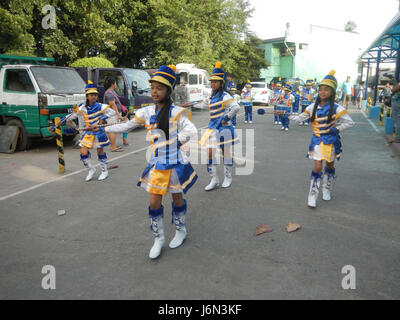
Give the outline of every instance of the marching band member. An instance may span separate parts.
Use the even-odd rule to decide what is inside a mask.
[[[79,118],[79,122],[83,124],[84,122],[86,129],[91,130],[91,127],[95,125],[101,124],[104,119],[115,116],[116,112],[115,110],[111,109],[109,105],[97,103],[98,93],[96,86],[90,80],[85,88],[86,98],[86,103],[78,106],[73,113],[62,118],[59,123],[59,127],[65,119],[72,120]],[[96,170],[92,163],[89,149],[97,149],[98,157],[101,169],[101,173],[97,180],[101,181],[108,177],[107,162],[107,156],[103,149],[103,148],[111,144],[103,128],[99,128],[95,131],[87,131],[81,135],[79,144],[81,153],[80,157],[85,167],[89,169],[89,172],[85,180],[88,181],[92,180]]]
[[[278,83],[277,81],[276,86],[271,96],[270,103],[273,104],[274,108],[274,111],[277,111],[276,106],[281,97],[282,93],[282,85],[281,78],[279,78]],[[279,118],[279,116],[278,114],[274,114],[274,125],[282,124]]]
[[[211,182],[205,188],[206,191],[211,191],[219,186],[219,179],[217,173],[217,166],[215,156],[217,147],[222,149],[224,161],[224,172],[225,178],[221,187],[226,188],[230,186],[232,182],[232,169],[233,163],[232,146],[239,142],[231,121],[240,109],[240,107],[228,92],[225,91],[225,73],[221,67],[221,62],[217,62],[213,70],[210,78],[212,93],[209,102],[212,106],[209,107],[210,117],[208,128],[198,143],[202,146],[206,146],[208,158],[207,170],[211,177]]]
[[[253,104],[252,100],[253,100],[251,89],[252,87],[250,82],[249,79],[247,83],[245,86],[246,91],[241,95],[241,104],[244,106],[245,110],[245,123],[252,123],[252,112]]]
[[[240,103],[240,96],[236,93],[237,89],[236,84],[234,84],[230,89],[230,94],[235,100],[239,105]],[[232,119],[232,124],[234,128],[236,127],[237,119],[237,115],[235,114]]]
[[[315,93],[313,87],[312,89],[313,84],[313,80],[311,79],[307,79],[306,82],[306,86],[302,91],[300,95],[301,113],[305,112],[306,107],[313,103],[314,101],[314,97]],[[308,126],[309,125],[309,121],[308,119],[303,122],[298,123],[300,126],[304,125]]]
[[[197,129],[191,121],[191,114],[187,109],[175,106],[171,98],[172,93],[176,83],[176,68],[173,64],[169,66],[162,66],[155,72],[150,80],[151,86],[151,95],[155,104],[137,110],[133,119],[127,122],[107,127],[105,132],[126,132],[144,124],[148,132],[148,136],[151,140],[152,156],[137,185],[146,190],[150,195],[150,205],[148,209],[151,224],[150,228],[155,236],[154,244],[149,253],[151,259],[157,258],[160,254],[165,242],[163,219],[162,197],[168,194],[168,190],[172,195],[172,215],[176,228],[175,236],[169,244],[169,248],[177,248],[182,244],[187,234],[185,220],[187,209],[187,200],[182,197],[193,186],[197,179],[197,175],[183,152],[179,149],[193,137],[197,135]]]
[[[346,109],[335,103],[336,92],[337,88],[337,79],[334,77],[335,71],[332,70],[319,84],[318,96],[314,104],[309,105],[302,114],[289,116],[293,121],[300,122],[310,119],[313,127],[313,134],[309,148],[308,157],[314,161],[314,168],[311,174],[311,182],[308,199],[308,206],[315,208],[319,192],[319,188],[322,181],[323,200],[331,200],[331,195],[332,185],[335,178],[335,172],[334,161],[340,158],[342,147],[339,133],[348,128],[352,127],[354,124]],[[324,173],[322,175],[323,161],[325,161],[326,165]]]
[[[287,83],[284,88],[284,93],[280,98],[278,101],[277,111],[278,109],[281,113],[280,114],[280,120],[282,124],[282,126],[281,130],[289,131],[289,125],[290,121],[289,119],[289,115],[292,111],[292,107],[294,102],[295,102],[295,98],[291,93],[293,89],[289,82]]]

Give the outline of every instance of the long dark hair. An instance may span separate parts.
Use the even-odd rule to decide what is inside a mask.
[[[113,77],[107,77],[104,83],[104,87],[106,91],[107,90],[115,83],[116,83],[116,79]]]
[[[328,100],[329,102],[330,107],[328,115],[328,124],[332,121],[333,111],[334,111],[335,97],[336,96],[335,92],[333,88],[329,87],[331,90],[331,95]],[[311,123],[315,121],[316,113],[319,103],[320,105],[321,100],[318,93],[313,109],[312,115],[310,119]]]
[[[156,120],[157,124],[157,128],[162,130],[165,134],[167,141],[169,138],[169,112],[173,102],[171,96],[172,92],[171,88],[167,86],[167,97],[162,101],[164,104],[159,113]]]

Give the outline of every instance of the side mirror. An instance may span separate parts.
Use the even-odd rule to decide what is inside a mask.
[[[137,89],[137,81],[132,81],[132,82],[131,86],[133,91],[136,91]]]

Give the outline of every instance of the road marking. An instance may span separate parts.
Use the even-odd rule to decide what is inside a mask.
[[[88,169],[84,168],[73,172],[54,179],[35,185],[30,187],[11,194],[1,197],[0,196],[0,201],[2,201],[16,196],[30,191],[41,187],[48,184],[67,178],[74,175],[78,174],[87,170]],[[142,148],[125,154],[114,158],[107,161],[110,162],[120,159],[122,158],[148,149],[148,145],[147,147]],[[96,167],[100,165],[101,164],[97,164],[93,166]]]
[[[370,124],[374,129],[375,131],[379,133],[379,130],[376,126],[367,116],[363,110],[361,110],[361,112],[365,118]]]
[[[0,197],[0,201],[2,201],[19,195],[30,191],[41,187],[51,183],[56,182],[69,177],[72,176],[76,175],[87,170],[88,169],[85,168],[78,170],[62,176],[42,183],[24,189],[2,197]],[[108,160],[108,162],[111,162],[115,160],[121,159],[130,155],[135,154],[148,149],[149,145],[140,149],[132,151]],[[204,126],[199,129],[202,129],[207,128],[207,126]],[[96,167],[101,165],[97,164],[93,166]],[[238,116],[244,113],[238,113],[237,116]]]

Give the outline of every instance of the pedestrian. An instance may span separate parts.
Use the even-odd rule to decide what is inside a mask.
[[[365,89],[364,85],[366,83],[363,81],[362,80],[357,88],[357,109],[361,110],[362,104],[363,99],[364,101],[364,93]]]
[[[108,177],[107,162],[107,156],[104,151],[104,147],[108,146],[110,142],[103,127],[99,128],[92,132],[92,127],[95,125],[101,125],[103,121],[116,115],[115,110],[111,109],[109,105],[101,104],[97,102],[98,95],[98,91],[93,82],[89,81],[85,88],[86,102],[82,104],[71,114],[61,119],[58,125],[61,125],[64,119],[68,116],[68,120],[73,120],[80,117],[80,123],[84,123],[86,129],[90,130],[83,133],[80,139],[79,145],[80,147],[80,157],[85,167],[89,169],[88,175],[85,180],[88,181],[92,180],[96,170],[92,163],[91,158],[90,149],[96,149],[101,169],[101,173],[97,180],[102,181]]]
[[[240,103],[240,96],[236,93],[237,89],[236,84],[230,88],[230,94],[235,100],[239,105]],[[237,115],[235,114],[232,119],[232,123],[234,129],[235,128],[237,123]]]
[[[274,111],[278,110],[277,109],[277,104],[281,97],[282,93],[282,80],[283,79],[279,78],[275,88],[271,96],[270,102],[274,107]],[[280,120],[280,118],[278,114],[274,114],[274,125],[278,125],[282,124]]]
[[[116,115],[108,119],[107,122],[109,124],[115,124],[119,121],[123,121],[122,112],[122,108],[127,108],[122,105],[115,90],[117,87],[117,83],[115,77],[108,77],[105,81],[104,86],[105,90],[104,97],[104,103],[110,105],[112,109],[117,110]],[[110,152],[121,152],[124,150],[116,145],[116,133],[107,133],[110,141]],[[127,145],[126,137],[128,133],[124,133],[123,140],[123,145]]]
[[[353,87],[350,81],[352,77],[348,76],[346,80],[347,81],[343,83],[342,88],[342,105],[345,106],[346,110],[348,109],[349,104],[351,100],[352,92],[352,87]]]
[[[151,223],[150,228],[153,233],[155,240],[149,254],[150,259],[158,258],[165,242],[163,218],[164,208],[162,204],[162,199],[169,191],[172,195],[172,218],[176,228],[175,236],[169,244],[169,248],[177,248],[182,244],[187,234],[187,230],[185,221],[187,209],[187,200],[182,197],[193,186],[197,179],[197,175],[187,158],[180,148],[192,138],[197,135],[197,129],[191,121],[191,113],[185,108],[174,106],[171,96],[176,84],[176,66],[162,66],[155,72],[150,80],[151,86],[151,94],[154,104],[137,110],[133,119],[127,122],[107,127],[105,132],[126,132],[141,125],[145,126],[151,139],[152,156],[137,185],[146,190],[150,195],[150,205],[148,210]]]
[[[292,111],[292,107],[294,102],[295,102],[295,98],[292,93],[293,89],[289,81],[285,86],[284,89],[284,93],[281,97],[278,104],[277,109],[279,112],[280,116],[280,120],[282,124],[281,130],[284,131],[289,131],[289,126],[290,122],[289,115]]]
[[[319,84],[319,89],[317,98],[314,104],[309,105],[302,114],[290,116],[290,119],[299,122],[310,119],[313,127],[313,135],[309,147],[308,158],[314,160],[314,167],[311,176],[311,183],[308,198],[308,206],[315,208],[319,192],[319,188],[322,180],[322,184],[323,200],[330,200],[333,181],[336,179],[335,172],[334,161],[340,158],[342,151],[341,139],[339,134],[344,130],[353,126],[354,124],[346,109],[335,103],[335,97],[337,86],[337,81],[335,77],[335,71],[332,70]],[[325,170],[322,175],[323,161],[326,163]]]
[[[392,90],[391,105],[391,114],[394,126],[394,138],[393,138],[388,142],[395,143],[400,143],[400,85],[396,82]]]
[[[253,98],[251,90],[252,87],[250,82],[249,79],[245,86],[245,91],[241,96],[241,103],[244,107],[245,111],[245,123],[253,123],[252,118]]]
[[[219,179],[217,173],[216,148],[218,147],[222,150],[224,167],[224,180],[222,186],[224,188],[231,186],[232,180],[232,171],[233,163],[232,146],[239,142],[231,120],[237,113],[240,109],[240,107],[230,94],[225,91],[225,73],[222,68],[221,62],[217,62],[213,70],[210,78],[212,93],[208,102],[213,106],[209,107],[210,116],[210,120],[206,131],[199,142],[199,145],[207,147],[207,170],[211,177],[211,182],[204,188],[207,192],[219,187]]]
[[[383,103],[386,105],[390,106],[391,99],[392,95],[392,90],[389,82],[387,82],[383,91]]]
[[[314,98],[315,93],[313,87],[312,89],[313,84],[313,80],[311,79],[307,79],[306,81],[306,85],[303,89],[300,95],[301,113],[303,113],[308,106],[313,103],[315,99]],[[303,125],[307,126],[309,125],[309,121],[308,119],[304,121],[299,123],[300,126],[304,126]]]

